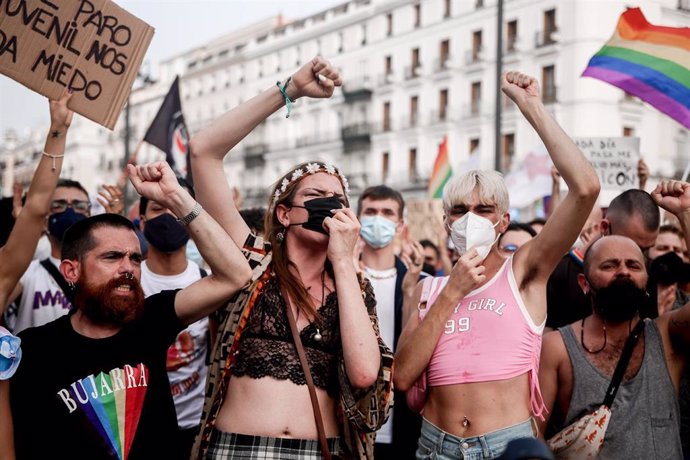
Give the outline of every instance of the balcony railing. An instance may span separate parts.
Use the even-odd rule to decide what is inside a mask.
[[[451,65],[452,59],[450,56],[446,56],[442,58],[437,58],[434,62],[434,71],[436,72],[440,72],[444,71],[449,70],[451,69]]]
[[[351,79],[344,83],[342,90],[344,98],[346,102],[353,102],[361,100],[369,100],[372,95],[372,89],[368,75],[360,78]]]
[[[539,48],[553,44],[557,43],[556,37],[557,29],[552,29],[550,30],[539,31],[535,33],[535,47]]]
[[[247,145],[244,150],[245,152],[245,156],[258,156],[268,152],[269,148],[267,143],[256,143],[258,144]]]
[[[469,65],[481,62],[483,59],[482,53],[484,48],[480,47],[476,49],[468,50],[465,55],[465,64]]]
[[[419,63],[415,66],[409,66],[405,68],[405,80],[409,80],[417,78],[421,75],[422,66]]]
[[[384,73],[379,76],[379,86],[385,86],[393,83],[397,80],[395,74],[392,70],[391,72]]]
[[[372,125],[367,122],[363,122],[365,123],[360,123],[346,126],[341,129],[341,136],[343,141],[364,140],[370,138],[372,131]]]

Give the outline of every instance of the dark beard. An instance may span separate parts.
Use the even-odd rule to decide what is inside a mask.
[[[99,286],[92,286],[85,277],[77,281],[75,288],[74,305],[91,321],[96,324],[122,326],[142,317],[144,305],[144,293],[137,279],[129,279],[123,276]],[[126,296],[118,295],[113,292],[120,285],[129,285],[133,296]]]
[[[631,279],[624,278],[622,279],[614,279],[609,285],[596,290],[592,295],[594,310],[606,321],[612,323],[620,323],[632,320],[639,311],[645,309],[647,305],[649,297],[644,289],[637,286]]]

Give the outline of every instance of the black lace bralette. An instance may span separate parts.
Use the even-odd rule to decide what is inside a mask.
[[[252,378],[272,377],[279,380],[289,380],[298,385],[306,385],[305,377],[294,344],[286,312],[286,305],[278,286],[277,278],[273,278],[268,281],[251,312],[246,327],[242,334],[239,350],[232,372],[233,376],[248,376]],[[341,347],[337,299],[336,293],[332,292],[326,296],[324,306],[319,309],[322,326],[317,328],[322,340],[316,340],[317,326],[315,322],[310,323],[300,331],[300,336],[310,368],[315,386],[324,390],[335,399],[339,394],[337,373],[338,357]]]

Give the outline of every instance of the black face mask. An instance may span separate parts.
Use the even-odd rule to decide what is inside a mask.
[[[65,233],[69,227],[87,217],[83,214],[75,212],[72,207],[68,207],[64,212],[52,214],[49,218],[48,225],[48,230],[49,234],[61,242],[62,242]]]
[[[632,279],[626,278],[614,279],[609,285],[596,290],[592,288],[590,295],[593,301],[593,307],[604,320],[613,323],[619,323],[632,320],[639,311],[645,309],[649,300],[649,297],[646,291],[635,284]]]
[[[150,245],[162,252],[169,253],[174,252],[183,247],[188,241],[190,237],[185,228],[170,213],[166,213],[145,222],[144,235]]]
[[[304,206],[294,205],[291,206],[306,209],[308,213],[308,218],[307,222],[290,224],[290,226],[301,225],[306,229],[321,233],[328,235],[328,232],[324,229],[323,224],[326,217],[331,217],[334,215],[330,210],[343,208],[343,206],[339,199],[334,196],[329,197],[319,198],[309,200],[304,202]]]

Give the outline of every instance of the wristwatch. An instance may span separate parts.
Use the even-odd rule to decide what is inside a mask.
[[[201,214],[203,207],[197,202],[196,201],[195,205],[189,214],[178,220],[179,223],[185,226],[187,226],[197,217]]]

